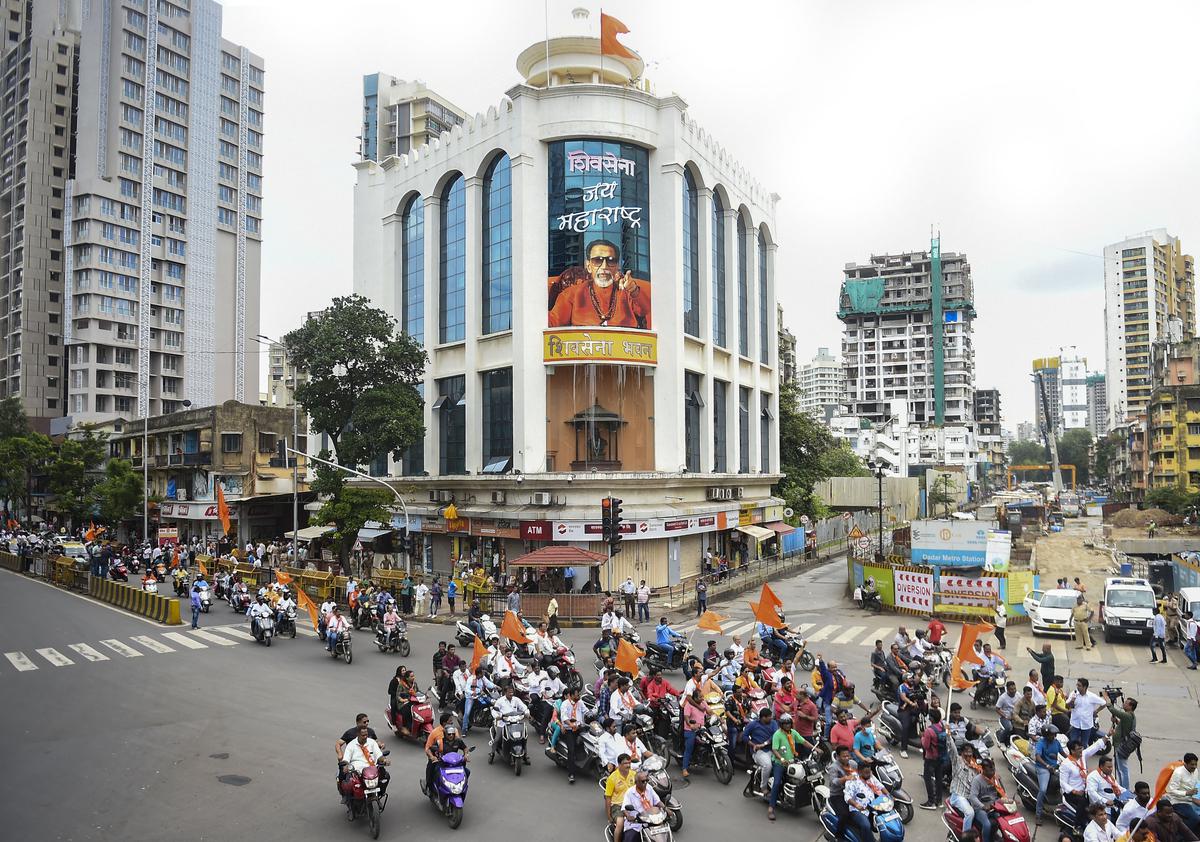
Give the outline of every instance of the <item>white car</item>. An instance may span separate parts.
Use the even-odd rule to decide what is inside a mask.
[[[1076,604],[1080,592],[1074,589],[1054,589],[1046,591],[1036,590],[1030,592],[1022,602],[1031,622],[1031,627],[1034,635],[1055,635],[1067,637],[1074,637],[1074,623],[1072,617],[1072,611]]]
[[[1111,642],[1119,636],[1148,640],[1152,633],[1153,615],[1156,602],[1154,591],[1146,580],[1127,577],[1106,578],[1104,593],[1103,624],[1105,642]]]
[[[1186,587],[1179,590],[1177,600],[1180,617],[1179,621],[1178,636],[1181,641],[1185,638],[1187,625],[1187,613],[1191,612],[1194,617],[1200,618],[1200,587]]]

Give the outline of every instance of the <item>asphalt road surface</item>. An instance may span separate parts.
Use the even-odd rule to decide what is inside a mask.
[[[483,834],[500,842],[560,837],[603,838],[602,796],[593,782],[567,783],[566,776],[531,744],[532,764],[518,780],[506,767],[486,765],[486,735],[476,732],[467,743],[478,746],[462,829],[452,832],[419,791],[425,763],[419,747],[385,735],[386,686],[401,658],[376,652],[368,633],[357,634],[353,665],[331,659],[308,628],[267,648],[250,640],[244,622],[221,603],[201,619],[202,632],[167,627],[0,570],[0,741],[11,753],[1,773],[4,838],[52,840],[235,839],[360,838],[367,828],[348,823],[334,788],[334,742],[363,710],[392,750],[392,781],[381,839],[416,832],[424,839]],[[1076,653],[1066,645],[1059,671],[1122,684],[1140,698],[1147,780],[1165,763],[1196,746],[1196,673],[1182,670],[1182,656],[1174,651],[1170,667],[1150,667],[1141,647],[1101,645],[1094,653]],[[813,649],[837,660],[861,686],[869,686],[869,642],[885,629],[894,633],[895,618],[866,616],[846,606],[840,595],[844,567],[833,563],[776,585],[794,623],[807,624]],[[742,797],[743,774],[724,787],[702,769],[688,788],[676,788],[687,818],[680,839],[744,839],[749,829],[757,840],[815,840],[820,831],[812,814],[780,812],[778,822],[767,822],[764,804]],[[404,660],[427,683],[436,641],[452,637],[449,626],[410,623],[413,656]],[[939,813],[918,810],[907,837],[916,840],[942,839]],[[749,623],[749,608],[741,601],[713,607],[732,617],[725,630],[734,633]],[[916,753],[903,764],[910,794],[924,800]],[[595,630],[565,630],[564,636],[582,655],[598,635]],[[1010,628],[1008,655],[1022,672],[1023,634]]]

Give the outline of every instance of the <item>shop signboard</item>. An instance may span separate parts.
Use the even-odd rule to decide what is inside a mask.
[[[940,566],[969,566],[984,567],[987,557],[989,530],[984,522],[965,520],[929,520],[914,522],[911,527],[913,564]]]
[[[167,518],[197,520],[220,520],[216,504],[196,503],[177,503],[161,503],[159,514],[161,518]],[[230,506],[230,516],[233,520],[238,518],[238,507]]]
[[[520,525],[519,530],[521,539],[528,541],[553,541],[552,523],[547,520],[534,520],[532,521],[520,521]]]
[[[473,518],[471,522],[471,534],[476,536],[518,539],[522,537],[522,533],[512,520],[503,520],[489,521]]]
[[[988,530],[986,534],[986,552],[985,569],[995,572],[1008,571],[1011,551],[1011,532],[999,530]]]
[[[171,526],[159,526],[157,532],[159,546],[164,546],[168,544],[173,544],[178,542],[178,531],[177,527]]]

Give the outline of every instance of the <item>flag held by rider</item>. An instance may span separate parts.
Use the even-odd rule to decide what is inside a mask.
[[[721,624],[725,618],[721,617],[711,610],[706,610],[701,616],[697,622],[697,629],[712,631],[718,634],[724,634]]]
[[[225,499],[223,488],[220,483],[216,483],[216,491],[218,515],[222,525],[224,533],[227,535],[230,530],[230,511]]]
[[[765,582],[760,593],[759,605],[769,606],[777,612],[783,607],[782,601]]]
[[[771,628],[776,629],[782,628],[783,623],[778,616],[776,609],[771,605],[760,602],[749,602],[754,616],[758,621]]]
[[[615,667],[620,671],[636,677],[639,672],[638,659],[644,656],[645,652],[626,640],[620,639],[615,658]]]
[[[473,654],[470,667],[472,675],[479,666],[483,659],[489,655],[489,651],[480,638],[475,636],[473,646]]]
[[[526,635],[522,626],[515,613],[511,611],[506,611],[499,632],[500,635],[517,644],[528,644],[530,641]]]

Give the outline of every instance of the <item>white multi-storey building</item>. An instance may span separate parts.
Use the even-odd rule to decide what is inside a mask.
[[[1070,429],[1087,428],[1089,424],[1087,382],[1087,360],[1078,354],[1076,346],[1062,348],[1059,359],[1060,415],[1059,433]]]
[[[779,466],[774,206],[777,199],[690,117],[683,99],[652,93],[639,58],[600,57],[598,38],[581,35],[538,41],[517,57],[522,79],[496,105],[407,154],[356,163],[354,287],[397,318],[430,354],[424,381],[426,439],[403,457],[375,467],[405,477],[396,487],[408,496],[409,523],[434,570],[469,559],[498,564],[549,541],[598,548],[601,497],[623,498],[627,532],[622,552],[599,573],[605,583],[632,576],[658,586],[697,570],[703,549],[751,556],[770,547],[781,518],[781,502],[769,493]]]
[[[52,359],[68,366],[57,384],[65,394],[65,404],[49,406],[50,384],[45,381],[44,410],[80,422],[171,413],[186,400],[203,407],[232,399],[252,402],[258,393],[259,254],[261,241],[264,80],[263,59],[221,37],[222,8],[213,0],[66,0],[57,4],[7,1],[10,17],[33,8],[32,36],[6,50],[53,54],[50,66],[73,62],[74,78],[57,76],[51,89],[55,110],[70,112],[46,146],[21,145],[20,152],[31,160],[63,157],[53,169],[62,186],[53,188],[46,218],[62,224],[61,244],[50,249],[51,263],[28,267],[26,288],[46,286],[53,294],[48,302],[49,324],[27,319],[26,324],[63,340]],[[73,33],[74,54],[64,33]]]
[[[819,347],[816,355],[808,362],[799,367],[798,377],[800,396],[800,410],[822,421],[826,421],[836,413],[843,400],[844,376],[841,361],[825,347]]]
[[[1154,343],[1162,341],[1180,341],[1195,335],[1196,319],[1194,264],[1192,256],[1183,253],[1180,240],[1163,229],[1156,229],[1104,247],[1106,384],[1108,407],[1108,428],[1112,429],[1144,411],[1152,390],[1151,353]]]

